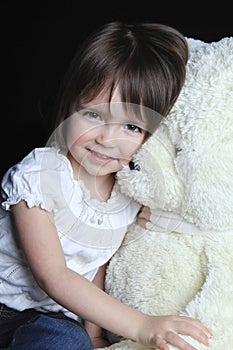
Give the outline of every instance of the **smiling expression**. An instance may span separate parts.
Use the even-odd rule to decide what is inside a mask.
[[[100,95],[89,103],[83,106],[81,110],[72,114],[68,119],[67,138],[67,143],[69,151],[69,158],[77,178],[86,176],[107,176],[121,170],[122,166],[128,164],[132,157],[142,144],[147,133],[146,128],[142,121],[139,122],[136,118],[124,108],[125,104],[120,101],[119,93],[116,89],[110,102],[106,103],[107,98],[104,94]]]

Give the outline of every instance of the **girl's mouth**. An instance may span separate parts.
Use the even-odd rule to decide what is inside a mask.
[[[94,159],[101,161],[111,161],[116,159],[114,158],[109,156],[95,151],[90,149],[88,149],[89,152]]]

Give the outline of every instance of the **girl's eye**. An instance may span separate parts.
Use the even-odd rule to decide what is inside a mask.
[[[134,133],[142,133],[142,129],[139,127],[135,125],[131,124],[126,124],[125,127],[126,129]]]
[[[98,114],[92,111],[83,111],[82,115],[83,114],[85,116],[89,117],[90,118],[97,119],[101,119],[101,116]]]

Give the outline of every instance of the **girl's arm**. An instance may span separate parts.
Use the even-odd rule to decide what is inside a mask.
[[[109,346],[110,344],[107,340],[103,338],[103,330],[102,328],[95,324],[85,320],[84,325],[88,333],[91,338],[94,348],[98,348],[105,347]],[[106,274],[107,262],[106,264],[100,267],[93,281],[93,283],[101,289],[104,290],[105,274]]]
[[[82,276],[67,267],[64,255],[52,216],[42,209],[35,207],[29,209],[24,201],[22,201],[12,207],[14,217],[22,247],[31,270],[40,287],[56,302],[80,317],[97,325],[102,328],[126,338],[129,338],[145,346],[152,347],[157,347],[161,350],[169,350],[167,343],[172,344],[182,350],[197,350],[178,335],[183,334],[189,335],[206,345],[208,344],[209,331],[198,320],[194,320],[186,317],[172,316],[149,316],[122,303],[113,298]]]

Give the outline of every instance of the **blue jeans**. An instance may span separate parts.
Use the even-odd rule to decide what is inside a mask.
[[[59,313],[41,313],[34,310],[26,310],[22,312],[17,311],[0,304],[0,349],[5,350],[92,350],[94,349],[89,336],[84,328],[80,323],[65,316]]]

